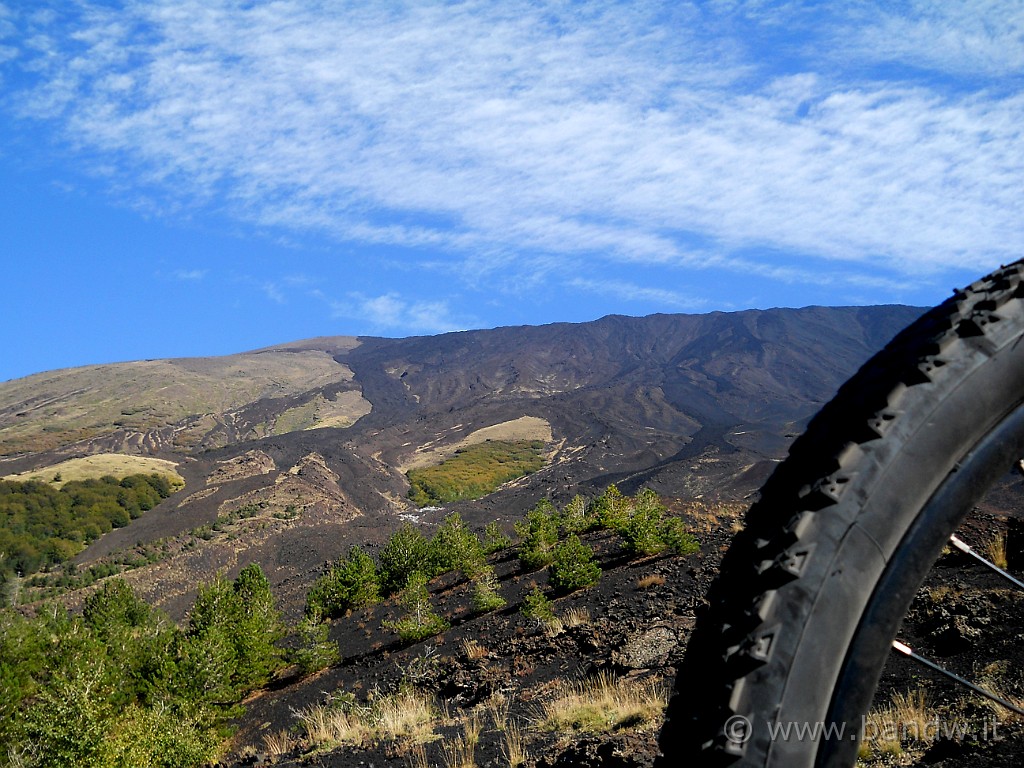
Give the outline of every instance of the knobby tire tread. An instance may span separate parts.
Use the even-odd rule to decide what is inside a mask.
[[[886,529],[860,524],[875,496],[883,496],[894,480],[885,474],[902,468],[922,434],[932,434],[932,445],[948,445],[953,438],[943,435],[929,419],[950,419],[936,404],[958,414],[965,408],[953,405],[963,401],[979,413],[962,415],[989,432],[1001,417],[1024,399],[1024,375],[1016,375],[1016,346],[1024,331],[1024,262],[1016,262],[981,279],[920,317],[866,363],[813,419],[766,483],[724,558],[697,621],[670,703],[661,739],[665,765],[814,766],[816,746],[780,747],[767,738],[761,721],[774,718],[803,694],[817,702],[806,706],[822,710],[834,684],[827,667],[820,682],[828,691],[811,690],[805,681],[819,678],[804,668],[818,646],[823,654],[845,653],[847,640],[804,636],[812,610],[838,610],[827,602],[837,585],[869,595],[879,578],[878,571],[897,555],[900,546],[882,540]],[[914,487],[904,493],[907,508],[894,514],[894,537],[909,528],[924,500]],[[1001,402],[977,401],[969,390],[985,381],[979,372],[999,366],[1013,370],[993,373]],[[725,726],[738,715],[749,719],[753,732],[727,739]],[[920,494],[932,494],[942,478],[923,478],[931,468],[920,469],[907,483],[923,485]],[[867,584],[857,585],[857,552],[865,553],[865,569]],[[976,437],[965,436],[964,453]],[[955,462],[941,474],[956,472]]]

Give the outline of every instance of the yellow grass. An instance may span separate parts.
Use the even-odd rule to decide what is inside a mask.
[[[404,473],[412,469],[417,469],[438,464],[455,454],[460,449],[489,441],[528,441],[539,440],[549,444],[553,438],[550,422],[538,417],[524,416],[517,419],[478,429],[463,439],[447,443],[447,435],[439,435],[437,439],[418,448],[398,466],[399,471]]]
[[[893,693],[888,705],[870,711],[866,718],[864,738],[859,748],[859,758],[864,759],[883,756],[898,756],[903,754],[905,745],[916,743],[924,745],[934,740],[937,735],[937,711],[929,706],[925,692],[920,689],[903,693]]]
[[[68,460],[34,470],[6,476],[2,479],[19,481],[36,480],[50,483],[58,488],[68,481],[98,478],[109,475],[121,479],[127,476],[137,474],[158,474],[170,477],[173,486],[184,487],[184,480],[178,472],[176,462],[148,457],[114,453],[103,453]],[[54,480],[59,475],[60,480]]]
[[[660,719],[667,703],[667,691],[662,684],[648,680],[618,679],[602,672],[599,676],[575,683],[563,682],[556,692],[555,698],[544,704],[542,727],[557,732],[590,732],[595,733],[642,727]]]
[[[1005,531],[1001,531],[994,537],[986,542],[984,550],[985,554],[990,561],[999,567],[1005,570],[1007,567],[1007,535]]]
[[[525,741],[520,727],[516,723],[511,723],[504,729],[504,736],[502,746],[502,751],[509,768],[518,768],[526,763],[529,758],[528,754],[525,748]]]
[[[433,738],[433,728],[437,719],[437,713],[431,698],[416,691],[402,691],[395,694],[380,697],[365,707],[340,707],[327,704],[312,706],[295,714],[306,737],[307,748],[311,750],[328,750],[343,746],[366,746],[377,741],[401,741],[410,744],[422,743]]]

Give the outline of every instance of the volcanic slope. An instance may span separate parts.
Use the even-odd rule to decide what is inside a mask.
[[[79,455],[116,451],[174,460],[187,486],[149,513],[93,543],[76,559],[79,567],[134,550],[161,547],[160,561],[127,574],[142,595],[180,617],[198,582],[222,571],[232,576],[248,562],[260,562],[292,616],[322,565],[356,543],[381,543],[403,519],[416,519],[428,528],[450,511],[459,511],[472,526],[495,520],[507,526],[544,496],[562,504],[578,492],[596,493],[613,481],[630,494],[644,485],[667,497],[741,499],[756,490],[806,421],[854,370],[921,311],[912,307],[884,307],[783,309],[699,315],[610,316],[588,323],[504,328],[401,339],[322,337],[223,358],[142,362],[59,371],[0,384],[0,475],[27,471]],[[478,500],[454,502],[441,510],[417,510],[409,501],[405,469],[438,461],[467,443],[506,436],[544,440],[546,466]]]

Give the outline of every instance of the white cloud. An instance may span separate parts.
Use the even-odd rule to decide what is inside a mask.
[[[393,292],[376,296],[367,296],[353,291],[343,301],[329,301],[334,317],[359,320],[377,332],[385,332],[397,330],[429,334],[453,331],[468,326],[459,324],[453,317],[448,302],[443,300],[431,301],[410,301]],[[319,290],[310,294],[325,299]]]
[[[880,61],[898,61],[929,69],[969,76],[1003,77],[1024,72],[1024,6],[1017,0],[975,0],[955,3],[930,0],[903,0],[871,9],[871,23],[846,27],[845,41],[838,41],[840,50],[855,50],[859,56]]]
[[[216,206],[259,225],[326,232],[341,240],[445,249],[480,266],[564,271],[582,258],[684,266],[713,266],[814,283],[838,263],[867,282],[875,269],[902,276],[933,275],[951,268],[980,269],[1018,257],[1024,242],[1020,181],[1024,176],[1024,97],[1016,88],[991,88],[992,78],[1021,71],[1024,16],[1018,6],[993,0],[964,11],[936,10],[950,4],[843,5],[829,14],[812,4],[749,4],[745,14],[766,29],[831,20],[816,40],[841,41],[815,60],[810,45],[792,72],[750,53],[725,13],[687,5],[466,3],[336,7],[291,0],[249,7],[211,0],[126,0],[120,9],[85,4],[73,32],[45,23],[28,24],[21,58],[39,71],[37,85],[16,95],[21,113],[57,126],[66,141],[111,170],[114,179],[136,178],[138,190],[179,205]],[[936,68],[956,54],[955,73],[985,75],[987,87],[940,88],[908,71],[900,81],[880,82],[859,75],[866,65],[892,60]],[[412,305],[388,294],[354,303],[386,329],[396,316],[423,324],[446,308]],[[782,250],[805,268],[782,268],[749,252]],[[840,64],[831,49],[854,58]]]

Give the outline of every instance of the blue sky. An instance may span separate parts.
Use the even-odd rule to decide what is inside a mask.
[[[0,0],[0,242],[5,280],[0,380],[60,367],[143,358],[224,354],[317,335],[417,335],[461,329],[593,319],[610,313],[697,312],[821,304],[937,304],[951,289],[1024,252],[1024,4],[1014,2],[571,2],[339,3],[308,0]]]

